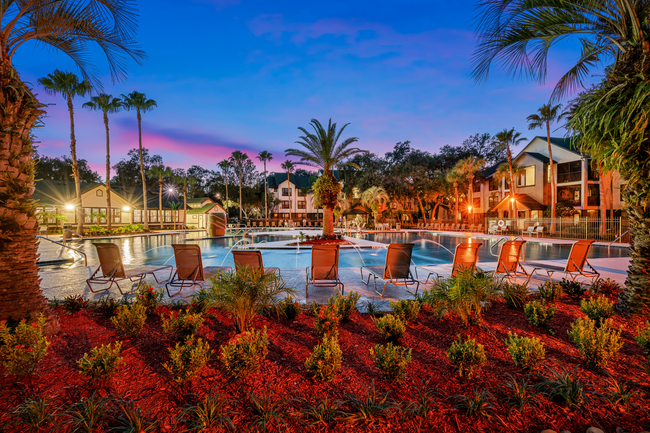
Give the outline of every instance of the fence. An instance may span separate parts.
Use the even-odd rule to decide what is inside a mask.
[[[514,219],[487,217],[483,220],[486,233],[492,227],[499,226],[507,228],[501,233],[508,234],[519,234],[531,227],[544,227],[541,237],[550,238],[573,239],[587,239],[599,241],[631,242],[631,235],[629,231],[629,218],[609,218],[605,219],[595,218],[542,218],[534,219],[526,218]],[[554,224],[554,232],[552,230]]]

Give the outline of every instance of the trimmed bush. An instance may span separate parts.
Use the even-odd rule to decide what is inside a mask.
[[[336,307],[335,305],[323,305],[318,312],[315,321],[315,327],[319,334],[324,335],[329,335],[336,332],[338,327],[338,323],[339,319]]]
[[[170,362],[162,364],[165,369],[170,373],[174,381],[179,384],[185,382],[193,377],[207,364],[213,353],[208,343],[199,338],[198,340],[189,339],[182,343],[177,343],[175,348],[169,348],[170,358]]]
[[[549,324],[558,309],[552,305],[548,305],[544,303],[540,303],[537,301],[531,301],[526,304],[524,308],[524,312],[528,322],[537,327],[542,327],[550,331]]]
[[[570,297],[575,299],[579,299],[586,292],[586,288],[581,285],[578,281],[569,280],[564,277],[559,283],[565,293]]]
[[[106,380],[116,371],[123,362],[123,358],[119,357],[122,346],[122,342],[116,342],[112,347],[111,343],[92,348],[90,354],[86,353],[77,363],[79,367],[79,373],[88,380],[95,381]]]
[[[115,316],[110,319],[112,324],[120,331],[131,338],[135,338],[140,335],[146,320],[146,307],[138,302],[131,305],[124,305],[118,308]]]
[[[539,338],[520,337],[516,334],[509,333],[508,334],[508,340],[505,341],[507,349],[516,365],[524,369],[531,370],[536,368],[545,358],[545,352],[544,345]]]
[[[306,370],[313,372],[316,379],[328,382],[332,380],[341,366],[342,354],[338,341],[336,333],[324,336],[322,343],[314,347],[313,351],[305,362]]]
[[[201,314],[193,314],[188,309],[185,313],[175,312],[171,311],[169,318],[166,318],[163,313],[162,317],[162,328],[165,333],[175,333],[178,337],[178,338],[183,340],[191,336],[197,332],[204,322],[204,319]]]
[[[591,290],[594,294],[598,294],[606,296],[610,299],[616,299],[622,290],[619,284],[609,278],[605,279],[598,279],[592,286]]]
[[[597,297],[592,297],[588,299],[582,299],[580,309],[586,316],[595,321],[597,326],[600,324],[601,320],[610,318],[614,313],[613,309],[614,305],[606,296],[599,296]]]
[[[72,315],[88,307],[89,300],[85,299],[80,295],[72,295],[65,298],[63,303],[63,307],[65,311]]]
[[[450,360],[457,368],[460,376],[470,378],[474,375],[475,370],[486,363],[487,361],[486,353],[483,345],[479,344],[473,339],[469,339],[462,341],[460,334],[457,340],[453,342],[446,354]]]
[[[45,317],[42,314],[37,321],[29,324],[23,319],[12,332],[4,323],[0,323],[0,361],[4,366],[8,372],[17,376],[24,376],[33,374],[39,362],[44,358],[47,353],[50,343],[44,335],[44,327],[46,323]]]
[[[547,281],[540,285],[538,289],[540,297],[547,303],[553,303],[559,300],[562,296],[563,292],[562,287],[558,282],[552,281]]]
[[[299,302],[290,297],[286,297],[281,301],[279,303],[279,312],[285,317],[289,320],[293,321],[298,317],[301,312],[301,308]]]
[[[146,283],[139,285],[137,292],[137,302],[143,305],[146,310],[146,314],[150,314],[154,313],[157,307],[159,306],[164,294],[164,290],[155,291],[151,285],[151,284]]]
[[[227,371],[235,378],[241,378],[257,370],[265,359],[268,353],[266,326],[262,331],[251,330],[243,332],[233,337],[227,344],[220,347],[220,359]]]
[[[396,343],[404,334],[406,330],[405,324],[400,318],[395,316],[391,314],[387,314],[379,319],[373,319],[375,325],[378,331],[383,338],[387,341]]]
[[[399,346],[393,346],[392,342],[386,345],[378,345],[370,349],[370,354],[373,359],[375,366],[381,370],[384,379],[391,382],[400,382],[406,377],[406,368],[412,359],[411,355],[412,349]]]
[[[344,322],[348,320],[352,312],[356,309],[356,305],[360,297],[359,293],[355,291],[351,291],[347,296],[342,296],[337,293],[336,297],[331,296],[328,302],[328,306],[334,306],[335,308],[340,322]]]
[[[205,288],[201,287],[199,291],[193,295],[192,294],[192,299],[188,308],[188,311],[194,314],[203,314],[207,312],[211,306],[211,303],[209,299],[209,293]]]
[[[638,334],[634,337],[636,341],[646,353],[650,357],[650,321],[646,321],[644,327],[639,329],[638,325],[636,329]]]
[[[588,366],[594,368],[606,368],[610,360],[614,359],[624,344],[620,339],[623,327],[622,326],[617,330],[613,328],[613,323],[612,319],[603,320],[598,328],[595,321],[589,318],[579,318],[572,324],[568,334],[571,339],[577,346],[583,358]]]
[[[519,309],[523,309],[528,297],[528,289],[526,284],[513,284],[505,283],[503,287],[503,295],[505,303],[508,308]]]
[[[419,313],[421,306],[419,302],[415,301],[411,301],[404,299],[397,301],[390,301],[390,305],[392,312],[392,314],[400,318],[403,322],[407,323],[412,321],[416,319]]]

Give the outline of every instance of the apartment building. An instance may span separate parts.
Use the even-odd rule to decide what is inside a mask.
[[[314,205],[314,193],[309,191],[310,185],[309,176],[303,175],[298,175],[291,173],[288,178],[286,173],[279,173],[271,172],[267,179],[267,183],[269,191],[279,201],[278,205],[273,207],[269,217],[276,218],[288,219],[291,213],[292,219],[316,219],[319,212],[322,219],[322,211]]]

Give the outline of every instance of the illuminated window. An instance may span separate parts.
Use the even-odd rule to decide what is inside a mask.
[[[535,186],[535,166],[529,166],[523,168],[524,173],[519,176],[518,182],[518,186]]]

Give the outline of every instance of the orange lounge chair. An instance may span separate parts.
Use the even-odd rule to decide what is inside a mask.
[[[122,295],[126,293],[120,288],[119,281],[128,280],[140,284],[147,275],[151,274],[158,284],[160,282],[154,273],[162,270],[169,270],[171,278],[173,266],[141,266],[133,269],[125,270],[122,261],[119,246],[113,243],[93,243],[97,251],[98,257],[100,264],[97,269],[86,282],[91,292],[96,293],[108,290],[115,284]],[[110,284],[107,288],[96,290],[93,288],[92,284]]]
[[[498,260],[497,267],[493,274],[505,274],[504,277],[509,279],[514,277],[521,276],[529,277],[527,281],[531,278],[520,262],[521,252],[523,249],[523,245],[528,241],[522,240],[509,240],[502,245]]]
[[[462,243],[459,243],[456,248],[452,265],[451,278],[455,277],[460,270],[475,270],[478,259],[478,251],[482,244],[483,243],[470,242],[472,243],[466,242]],[[435,275],[438,280],[441,278],[441,274],[434,269],[439,269],[439,265],[433,265],[428,265],[416,266],[416,279],[417,277],[417,270],[421,269],[428,273],[425,283],[427,283],[431,275]]]
[[[335,287],[338,294],[338,287],[341,286],[341,294],[344,295],[344,285],[340,279],[339,272],[339,245],[315,245],[312,247],[311,266],[306,268],[306,297],[308,297],[308,287],[311,283],[315,287]]]
[[[365,285],[369,285],[370,278],[374,276],[375,293],[380,294],[377,290],[377,278],[381,279],[385,281],[381,295],[383,297],[385,292],[385,288],[388,283],[405,286],[408,291],[413,294],[408,288],[409,285],[416,285],[416,290],[414,295],[417,295],[420,283],[412,274],[410,269],[413,245],[409,243],[405,244],[388,244],[385,266],[362,266],[360,270],[361,274],[361,278]],[[368,273],[368,279],[364,281],[363,272],[364,268]]]
[[[203,268],[200,246],[193,244],[172,244],[176,265],[176,270],[170,282],[166,284],[166,289],[169,297],[174,297],[181,293],[183,288],[196,286],[200,286],[206,280],[205,276],[208,269],[210,273],[232,271],[232,267],[217,267]],[[172,295],[170,291],[170,287],[178,288],[179,290]]]
[[[277,273],[280,277],[280,269],[275,267],[264,267],[263,262],[261,251],[257,250],[232,250],[232,252],[235,264],[235,270],[238,270],[242,267],[248,267],[252,269],[261,269],[264,273],[273,272]]]
[[[579,240],[573,244],[566,264],[564,267],[534,262],[525,262],[526,265],[533,267],[533,270],[529,276],[529,280],[538,270],[542,270],[546,272],[550,280],[555,272],[563,273],[574,281],[580,276],[591,279],[594,284],[600,277],[600,273],[588,262],[587,258],[592,244],[595,240]],[[585,266],[589,266],[590,270],[585,270]]]

